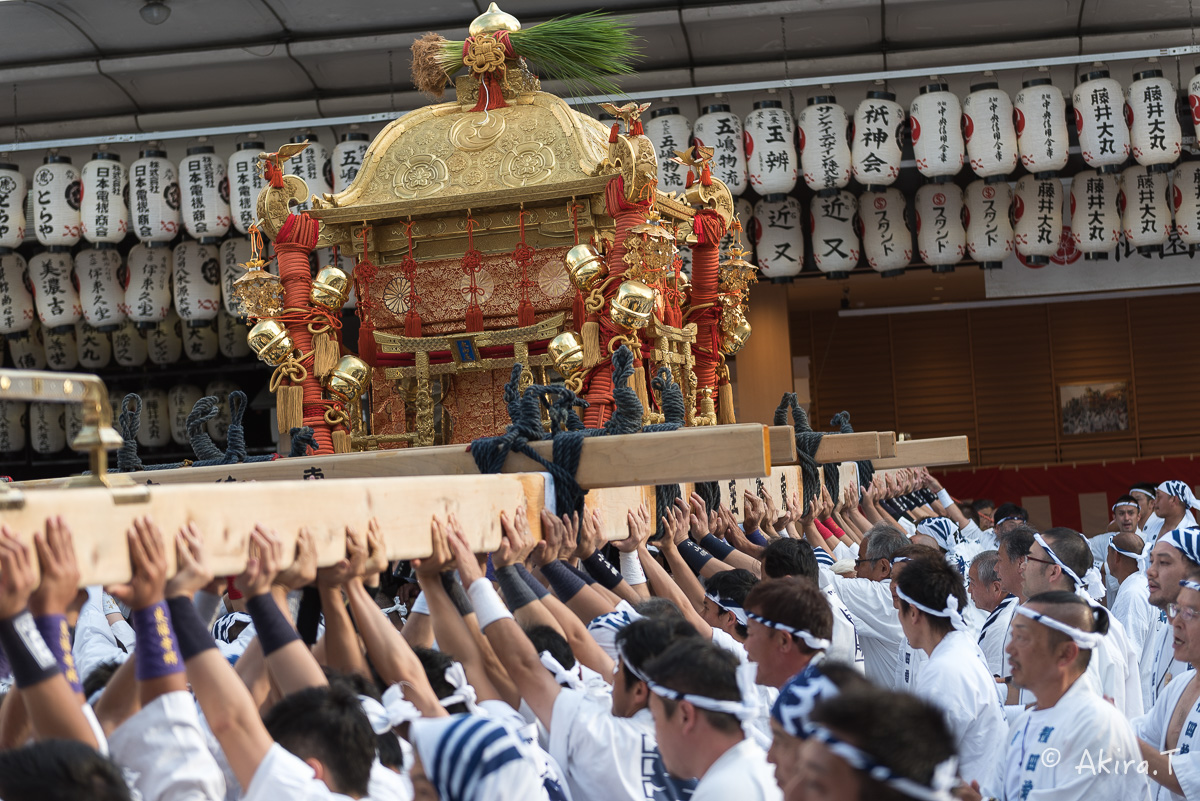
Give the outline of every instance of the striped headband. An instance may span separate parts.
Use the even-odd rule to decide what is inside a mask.
[[[1200,592],[1200,582],[1197,582],[1189,580],[1181,580],[1179,584],[1181,588],[1185,588]]]
[[[1119,501],[1111,507],[1111,510],[1115,512],[1116,509],[1127,506],[1132,507],[1140,510],[1140,508],[1136,502],[1132,501]]]
[[[713,593],[706,592],[705,597],[721,609],[730,613],[734,616],[738,623],[744,626],[747,624],[747,614],[743,608],[734,604],[733,602],[721,598]]]
[[[1008,521],[1017,520],[1021,522],[1026,522],[1017,516],[1008,516],[993,522],[993,529]]]
[[[1165,493],[1178,499],[1187,507],[1200,509],[1200,502],[1193,493],[1191,489],[1185,482],[1178,480],[1168,480],[1159,485],[1157,489]]]
[[[958,762],[956,757],[952,757],[936,766],[931,783],[926,785],[899,775],[860,749],[838,738],[823,726],[814,725],[810,735],[827,746],[832,753],[841,758],[854,769],[908,797],[926,801],[952,801],[951,791],[958,783]]]
[[[783,686],[771,710],[771,716],[784,730],[790,736],[806,740],[810,735],[813,727],[808,719],[817,702],[835,697],[840,693],[839,688],[828,678],[822,674],[818,666],[810,663],[807,668]]]
[[[796,628],[774,621],[769,620],[753,613],[747,611],[747,618],[767,627],[788,633],[803,640],[808,647],[814,650],[827,650],[831,644],[830,640],[816,637],[806,630]]]
[[[946,601],[946,608],[938,611],[916,601],[905,593],[896,584],[895,589],[897,596],[913,607],[928,615],[949,619],[954,629],[960,631],[966,630],[967,625],[959,610],[959,600],[953,595],[948,595]]]
[[[1050,617],[1032,610],[1025,606],[1017,606],[1016,613],[1063,633],[1073,640],[1081,650],[1093,650],[1099,648],[1105,636],[1095,632],[1087,632],[1068,625]]]
[[[933,537],[944,551],[960,542],[959,528],[953,521],[946,517],[934,517],[922,520],[916,526],[916,533],[923,534]]]
[[[1193,527],[1182,529],[1176,529],[1159,538],[1178,550],[1193,563],[1200,564],[1200,528]]]
[[[419,751],[427,775],[437,790],[439,798],[445,801],[472,801],[484,797],[487,790],[497,790],[488,779],[510,764],[525,761],[525,752],[518,736],[499,722],[473,715],[461,715],[448,718],[424,718],[412,724],[412,738]]]
[[[627,670],[637,678],[645,683],[650,691],[661,697],[677,701],[687,701],[697,707],[705,710],[732,715],[744,724],[758,717],[759,709],[756,682],[757,664],[750,662],[739,664],[737,671],[737,680],[741,700],[733,701],[680,692],[653,681],[627,658],[623,649],[619,647],[618,651]]]
[[[1110,540],[1109,545],[1110,549],[1122,555],[1136,560],[1140,560],[1142,555],[1139,553],[1135,553],[1124,550],[1116,546],[1114,540]]]
[[[1090,598],[1100,598],[1106,590],[1103,579],[1098,570],[1093,566],[1087,570],[1082,578],[1061,560],[1040,533],[1035,533],[1034,538],[1037,543],[1042,546],[1052,560],[1074,583],[1077,592],[1086,592]]]

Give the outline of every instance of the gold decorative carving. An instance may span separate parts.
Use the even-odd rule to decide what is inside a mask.
[[[459,150],[465,152],[473,152],[485,149],[504,133],[506,128],[506,119],[502,115],[485,112],[479,112],[464,116],[452,124],[449,133],[450,142]]]
[[[502,163],[500,178],[505,185],[516,188],[544,183],[553,173],[556,162],[554,152],[539,141],[531,141],[516,145],[505,157]]]
[[[393,180],[393,187],[397,196],[404,198],[416,198],[443,191],[449,184],[449,175],[447,167],[443,160],[433,155],[414,155],[400,165]]]

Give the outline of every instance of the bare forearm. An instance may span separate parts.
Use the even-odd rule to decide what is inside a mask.
[[[379,675],[389,685],[407,681],[411,686],[406,688],[406,697],[411,701],[427,716],[438,716],[444,713],[426,678],[422,665],[406,641],[381,612],[359,581],[350,581],[346,588],[351,614],[357,624],[366,647],[368,656]]]
[[[325,660],[329,667],[344,673],[354,673],[370,678],[370,672],[360,647],[358,637],[346,608],[341,587],[321,585],[319,591],[325,623]]]

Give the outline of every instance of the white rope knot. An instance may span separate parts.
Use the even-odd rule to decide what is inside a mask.
[[[384,734],[396,727],[419,719],[422,715],[415,705],[405,699],[400,685],[396,684],[388,688],[382,696],[382,703],[369,696],[359,694],[360,703],[376,735]]]
[[[567,669],[548,651],[542,651],[539,656],[542,665],[553,674],[557,683],[562,686],[577,690],[582,690],[586,689],[585,685],[573,671]]]
[[[960,612],[960,604],[957,598],[952,594],[947,596],[945,607],[941,610],[936,610],[913,599],[897,586],[893,585],[898,596],[909,605],[928,615],[949,619],[954,630],[963,631],[967,630],[967,625]]]
[[[1094,650],[1100,647],[1105,636],[1095,632],[1089,632],[1070,626],[1055,619],[1032,610],[1025,606],[1018,606],[1015,612],[1062,633],[1072,639],[1081,650]]]
[[[457,703],[463,703],[470,714],[483,714],[482,710],[476,703],[477,695],[475,690],[468,682],[463,665],[458,662],[454,662],[445,670],[444,679],[455,689],[455,693],[440,700],[442,705],[445,709]]]

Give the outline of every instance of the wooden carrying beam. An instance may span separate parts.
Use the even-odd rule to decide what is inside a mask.
[[[798,464],[798,459],[794,429],[790,426],[768,426],[771,461],[771,466]]]
[[[879,458],[889,458],[896,455],[896,441],[895,432],[888,431],[886,432],[876,432],[879,439]]]
[[[670,432],[592,437],[584,440],[576,479],[584,489],[612,487],[636,487],[658,484],[763,477],[770,473],[767,428],[756,423],[707,427],[685,428]],[[265,481],[322,478],[372,478],[396,476],[479,475],[474,459],[465,444],[294,458],[222,466],[194,467],[123,474],[138,484],[166,484],[238,481]],[[504,464],[504,473],[530,473],[544,469],[526,456],[512,453]],[[31,489],[64,485],[68,479],[53,479],[18,483],[14,486]],[[531,442],[531,447],[544,458],[553,459],[551,441]]]
[[[857,432],[848,434],[827,433],[822,437],[816,453],[816,461],[821,464],[826,464],[880,458],[883,439],[877,432]],[[794,429],[790,426],[770,426],[771,465],[798,464],[798,457],[796,453]],[[790,450],[780,450],[777,455],[776,442],[782,444],[787,439],[791,444]],[[726,477],[733,477],[732,473]]]
[[[943,465],[964,464],[970,462],[968,439],[965,435],[960,436],[896,442],[894,457],[873,459],[873,466],[878,470],[887,469]]]

